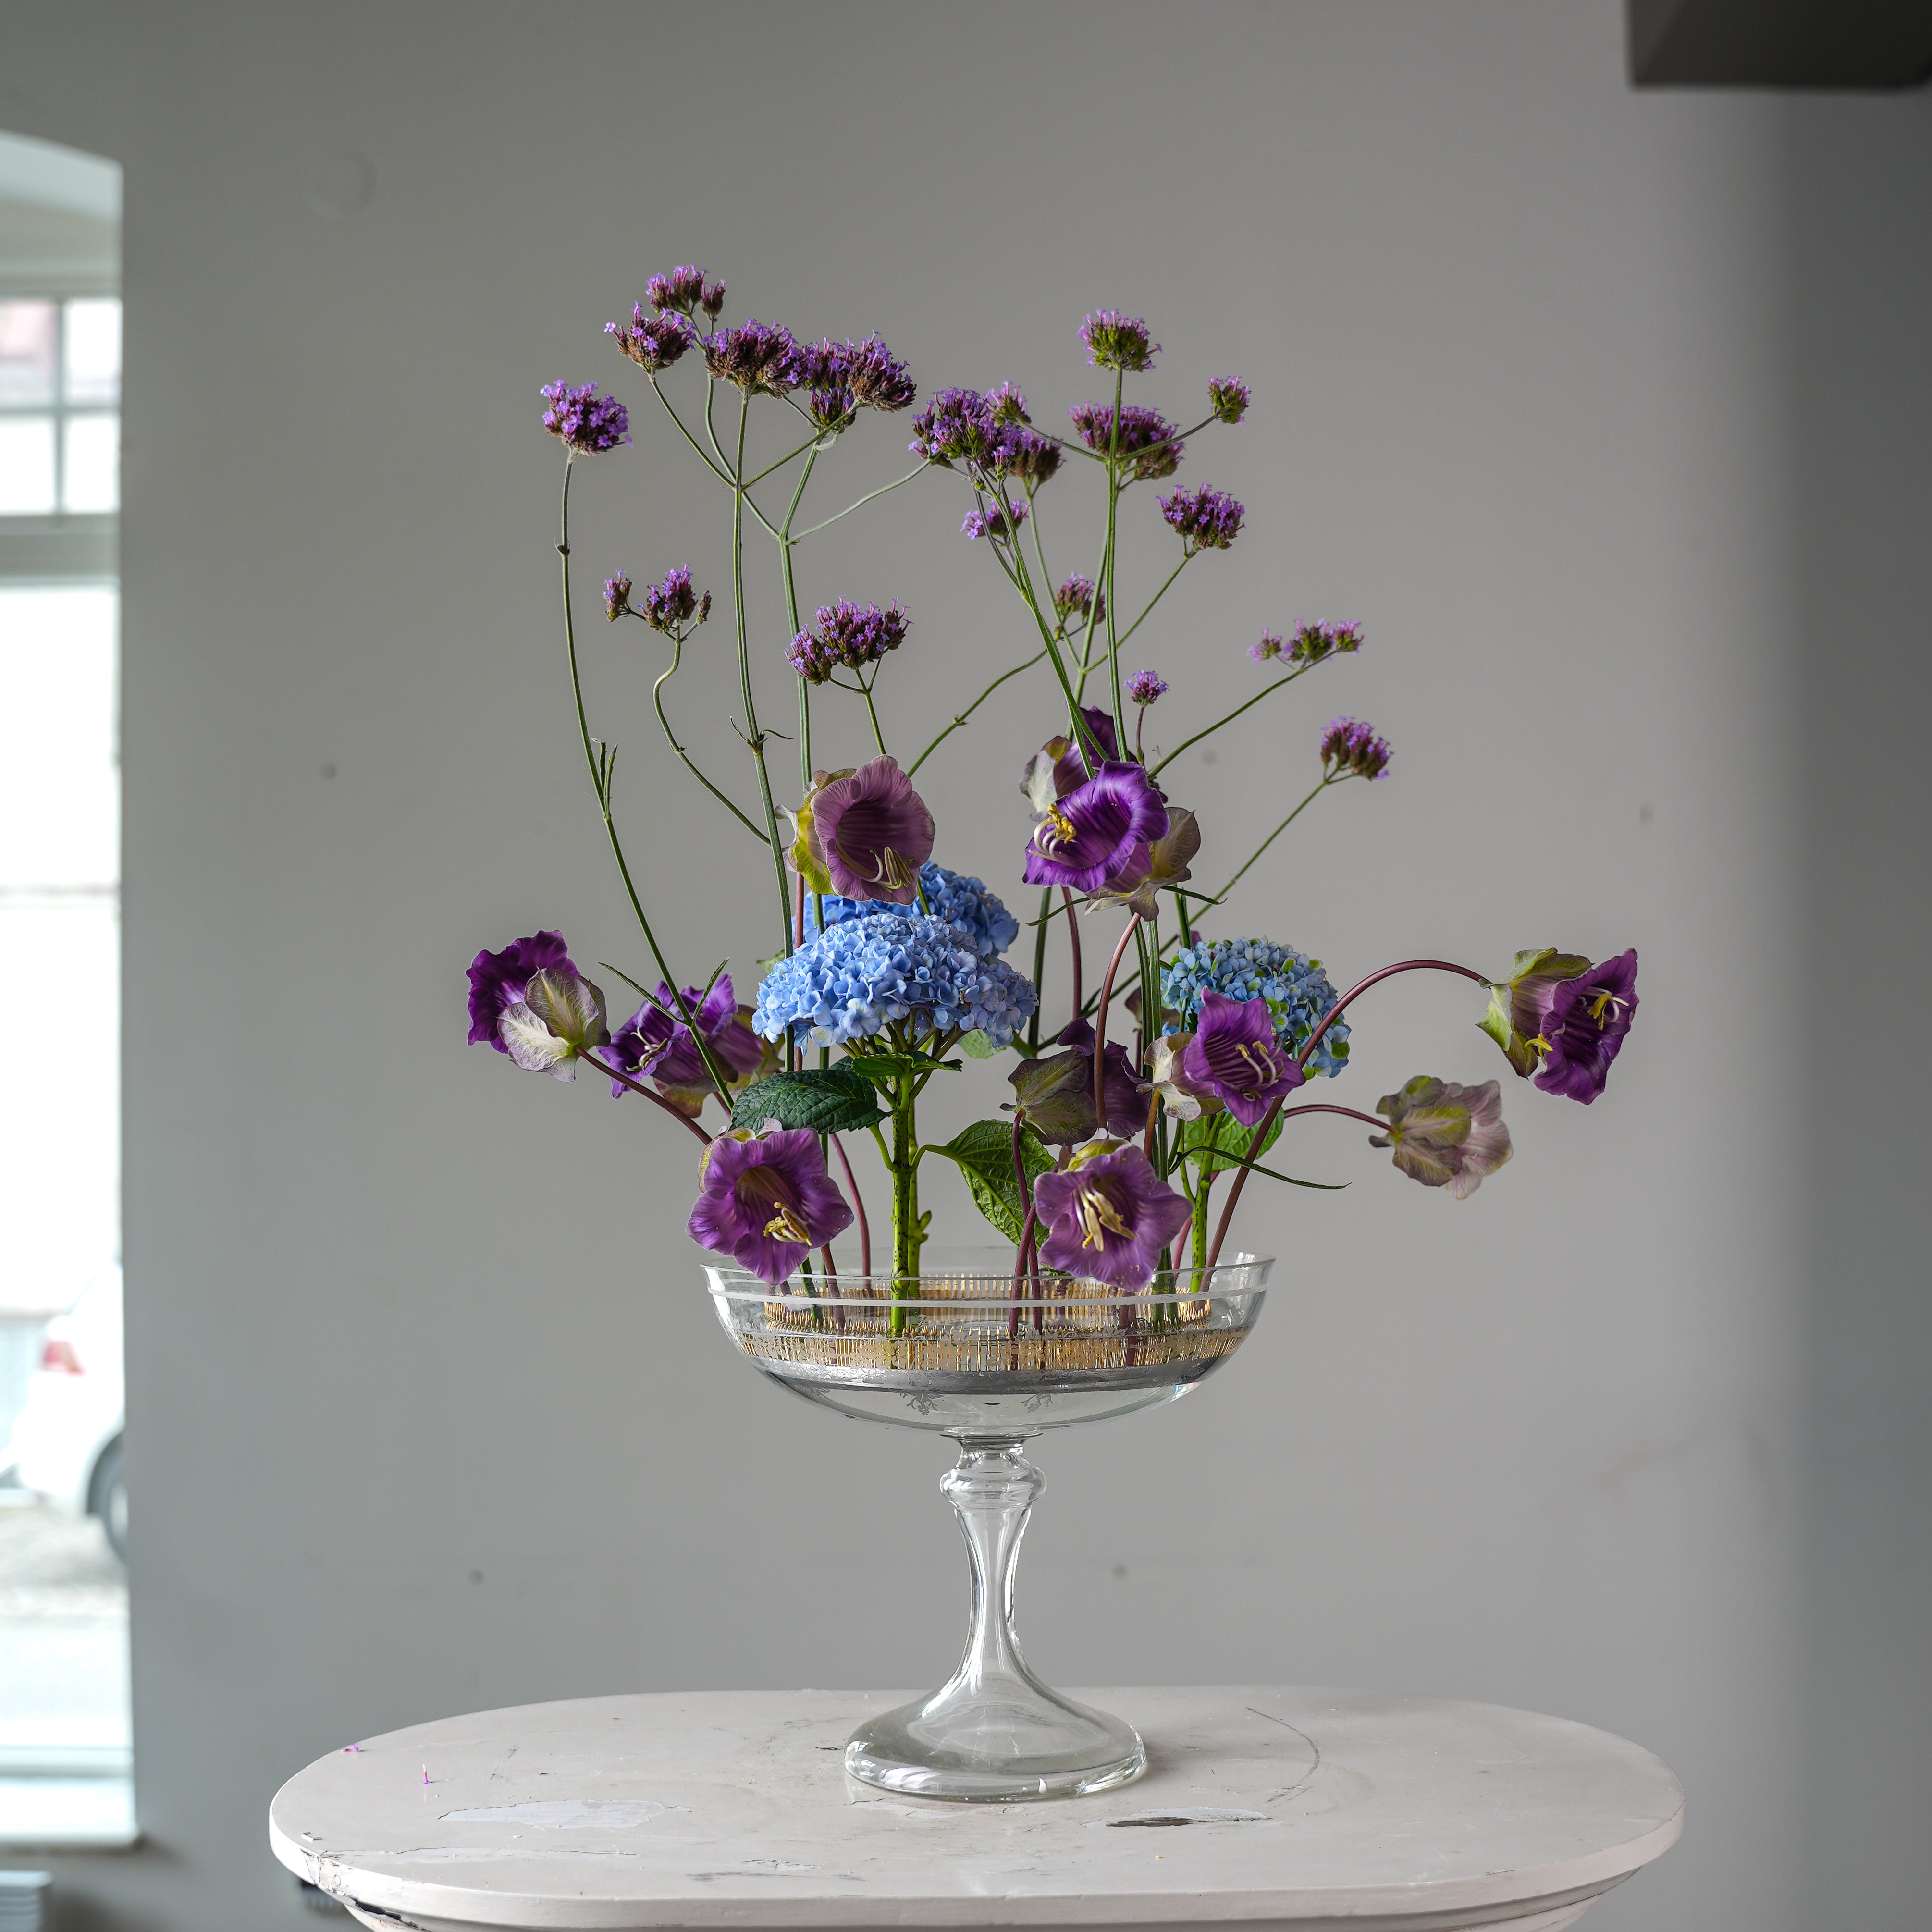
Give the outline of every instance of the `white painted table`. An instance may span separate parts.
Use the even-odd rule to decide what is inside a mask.
[[[376,1928],[504,1928],[1112,1927],[1222,1924],[1315,1932],[1441,1932],[1475,1927],[1554,1932],[1676,1840],[1684,1795],[1668,1767],[1636,1744],[1571,1721],[1498,1707],[1376,1693],[1299,1689],[1154,1688],[1074,1693],[1133,1722],[1147,1742],[1150,1769],[1134,1784],[1084,1799],[983,1806],[889,1798],[844,1778],[838,1754],[858,1720],[904,1701],[905,1693],[725,1693],[620,1696],[500,1711],[405,1729],[324,1757],[291,1780],[272,1801],[270,1833],[275,1856]]]

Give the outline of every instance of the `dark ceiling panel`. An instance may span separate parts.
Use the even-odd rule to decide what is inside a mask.
[[[1932,74],[1932,0],[1628,0],[1631,79],[1637,86],[1715,86],[1841,89],[1901,88],[1921,85]]]

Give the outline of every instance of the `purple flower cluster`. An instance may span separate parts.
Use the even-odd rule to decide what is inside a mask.
[[[1143,707],[1150,705],[1169,689],[1168,683],[1153,670],[1144,670],[1133,675],[1126,686],[1126,695],[1135,705]]]
[[[1036,489],[1058,472],[1063,458],[1063,447],[1057,440],[1023,427],[1017,430],[1010,453],[1006,457],[1005,471]]]
[[[1030,514],[1027,506],[1023,501],[1008,504],[997,498],[982,502],[966,516],[961,529],[969,540],[976,540],[982,536],[999,541],[1012,538]]]
[[[679,266],[666,275],[653,275],[646,280],[646,299],[654,310],[673,311],[688,316],[698,307],[715,321],[723,305],[727,286],[722,281],[707,283],[701,269],[694,266]]]
[[[1010,382],[1004,382],[986,393],[986,400],[997,421],[1024,425],[1031,423],[1026,396]]]
[[[548,405],[542,419],[544,428],[566,443],[574,454],[603,453],[628,441],[627,411],[614,397],[598,398],[596,385],[586,385],[574,388],[561,381],[544,386],[541,392]]]
[[[910,452],[934,464],[966,463],[992,472],[1003,470],[1016,450],[1022,425],[998,416],[990,398],[974,389],[957,388],[940,391],[914,421]]]
[[[1211,379],[1209,386],[1210,404],[1213,415],[1223,422],[1232,424],[1240,422],[1252,400],[1248,386],[1235,378],[1227,377]]]
[[[605,333],[614,338],[621,352],[647,371],[653,374],[675,363],[690,349],[695,338],[692,326],[677,313],[649,313],[643,304],[635,304],[630,324],[606,323]]]
[[[913,402],[917,392],[903,362],[895,358],[876,332],[861,342],[823,340],[797,351],[795,386],[811,390],[811,415],[820,428],[835,430],[848,426],[859,407],[868,406],[890,413]]]
[[[604,593],[608,617],[612,622],[631,612],[630,596],[633,586],[632,581],[626,573],[621,572],[604,583]]]
[[[1129,466],[1130,480],[1158,480],[1170,476],[1178,469],[1185,446],[1176,434],[1176,427],[1154,410],[1124,405],[1119,412],[1117,445],[1115,412],[1111,403],[1098,402],[1076,404],[1068,412],[1086,447],[1105,457],[1113,452]]]
[[[815,614],[815,629],[800,632],[787,651],[788,659],[800,676],[812,684],[824,684],[839,666],[856,670],[898,648],[906,634],[909,621],[903,608],[896,603],[883,609],[875,603],[865,605],[842,599],[832,606],[818,608]]]
[[[782,396],[801,386],[801,351],[790,331],[782,326],[765,324],[748,316],[742,324],[700,338],[708,373],[715,380],[731,382],[746,393]]]
[[[1076,574],[1066,579],[1053,593],[1056,614],[1064,620],[1076,614],[1084,617],[1091,612],[1094,622],[1104,622],[1106,612],[1105,592],[1097,590],[1093,581]]]
[[[1358,624],[1326,625],[1311,623],[1301,626],[1287,646],[1279,633],[1265,630],[1259,642],[1249,647],[1250,656],[1257,664],[1285,656],[1289,663],[1300,668],[1321,662],[1332,655],[1352,653],[1359,649],[1364,638],[1361,628]]]
[[[1227,493],[1204,485],[1192,493],[1180,492],[1159,500],[1162,518],[1184,538],[1189,552],[1228,548],[1240,530],[1245,507]]]
[[[641,608],[635,613],[654,629],[674,634],[694,617],[699,624],[707,620],[712,601],[708,591],[700,596],[694,590],[689,566],[680,566],[670,571],[662,583],[646,585]]]
[[[1079,331],[1081,340],[1088,349],[1090,365],[1136,373],[1149,370],[1161,346],[1153,341],[1146,322],[1113,310],[1103,310],[1086,316]]]
[[[1333,776],[1353,776],[1373,781],[1384,776],[1390,760],[1390,747],[1366,722],[1341,716],[1330,721],[1319,742],[1324,766],[1334,766]]]

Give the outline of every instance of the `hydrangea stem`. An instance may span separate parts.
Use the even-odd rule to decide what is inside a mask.
[[[1040,1043],[1040,1017],[1048,937],[1051,920],[1052,889],[1049,886],[1042,890],[1039,917],[1035,922],[1036,932],[1034,958],[1032,979],[1035,996],[1034,1009],[1029,1019],[1028,1046],[1036,1052]]]
[[[923,1236],[920,1224],[917,1181],[917,1154],[914,1084],[910,1076],[902,1072],[892,1076],[891,1168],[893,1184],[894,1305],[890,1319],[890,1332],[896,1336],[904,1333],[908,1323],[907,1303],[917,1300],[919,1254]]]
[[[1366,976],[1336,1001],[1311,1034],[1297,1054],[1297,1064],[1304,1068],[1328,1030],[1357,998],[1379,982],[1400,974],[1417,970],[1439,970],[1468,979],[1487,988],[1492,984],[1486,976],[1459,964],[1434,959],[1418,959],[1394,963]],[[1210,1269],[1216,1264],[1252,1162],[1283,1106],[1285,1097],[1278,1098],[1252,1133],[1217,1226],[1206,1264]],[[1341,1111],[1329,1103],[1308,1103],[1295,1112]]]

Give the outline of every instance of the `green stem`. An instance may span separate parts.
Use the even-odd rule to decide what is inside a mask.
[[[1117,369],[1113,418],[1110,430],[1110,456],[1107,473],[1108,506],[1106,551],[1106,626],[1112,689],[1112,705],[1118,745],[1124,751],[1126,739],[1120,682],[1119,652],[1120,640],[1117,634],[1118,596],[1114,578],[1117,556],[1117,510],[1120,493],[1118,465],[1120,419],[1124,392],[1124,370]]]
[[[659,386],[654,373],[647,376],[654,392],[674,423],[692,448],[714,476],[728,487],[732,481],[729,474],[697,441]]]
[[[923,1237],[920,1226],[917,1180],[917,1145],[914,1084],[910,1076],[902,1073],[894,1076],[892,1084],[892,1152],[890,1162],[893,1184],[892,1219],[894,1282],[891,1333],[903,1334],[908,1323],[904,1304],[917,1300],[919,1255]]]
[[[663,698],[663,687],[680,668],[684,634],[681,632],[674,633],[674,656],[669,668],[653,682],[653,704],[668,743],[694,777],[762,844],[766,834],[740,808],[698,767],[684,746],[677,740],[668,722]]]
[[[1263,842],[1247,862],[1229,879],[1216,896],[1217,901],[1224,900],[1232,888],[1310,802],[1337,778],[1325,772],[1322,778]]]
[[[1029,1022],[1028,1047],[1036,1053],[1040,1041],[1040,1022],[1043,994],[1043,979],[1048,934],[1052,912],[1052,887],[1048,886],[1042,890],[1040,916],[1036,922],[1036,944],[1032,979],[1036,995],[1035,1006]]]
[[[1232,722],[1262,700],[1303,676],[1312,665],[1304,665],[1274,682],[1217,721],[1190,736],[1169,752],[1149,772],[1150,777],[1154,776],[1184,751]]]
[[[860,499],[835,515],[798,533],[795,541],[799,541],[826,528],[871,502],[909,482],[919,475],[928,466],[922,463],[914,470]]]
[[[965,724],[976,710],[1004,682],[1030,668],[1047,654],[1044,648],[1025,662],[998,676],[963,712],[955,716],[929,744],[908,770],[907,776],[910,778],[949,734]]]
[[[861,682],[858,688],[864,700],[878,749],[882,756],[886,754],[886,747],[874,702],[869,683]]]
[[[1184,552],[1182,559],[1134,621],[1120,637],[1118,647],[1123,647],[1161,600],[1197,552],[1189,550]]]
[[[781,951],[788,957],[794,950],[791,914],[785,860],[785,844],[781,837],[764,749],[764,737],[757,719],[750,669],[743,566],[743,510],[747,500],[742,478],[749,396],[741,394],[736,460],[731,472],[734,487],[733,556],[734,597],[742,700],[745,709],[748,740],[756,766],[770,846],[773,857],[782,937]]]
[[[694,1024],[693,1011],[655,935],[633,880],[614,823],[611,801],[611,775],[615,754],[607,748],[601,759],[589,733],[574,635],[571,592],[568,500],[574,456],[566,456],[560,506],[559,549],[567,659],[580,739],[614,857],[633,911],[664,982],[668,986],[705,1066],[721,1096],[729,1094],[730,1078],[713,1055],[701,1030]]]

